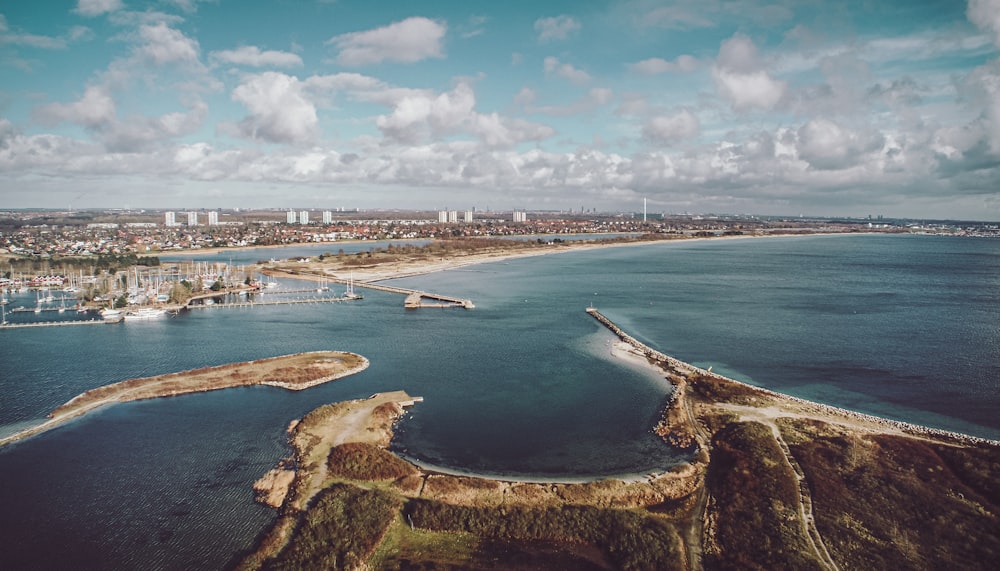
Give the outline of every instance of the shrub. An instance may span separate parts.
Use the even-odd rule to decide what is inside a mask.
[[[353,480],[369,481],[384,480],[396,480],[418,473],[414,466],[389,452],[372,444],[362,443],[345,443],[331,449],[327,461],[328,470],[330,474]]]
[[[304,513],[288,545],[276,558],[265,565],[265,569],[284,570],[331,569],[350,569],[359,567],[379,543],[401,507],[401,499],[390,492],[366,489],[341,484],[332,486],[318,496],[308,511]]]

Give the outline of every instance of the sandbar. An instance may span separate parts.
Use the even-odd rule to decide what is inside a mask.
[[[0,447],[56,427],[109,404],[203,392],[243,386],[264,385],[293,390],[302,390],[360,372],[369,366],[368,359],[355,353],[332,351],[314,351],[203,368],[149,377],[132,379],[95,388],[82,393],[52,411],[42,423],[18,432],[0,440]]]

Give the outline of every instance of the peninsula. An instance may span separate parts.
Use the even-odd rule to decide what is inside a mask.
[[[264,385],[279,387],[291,390],[301,390],[360,372],[368,367],[369,361],[363,356],[349,352],[315,351],[196,369],[181,372],[128,380],[99,387],[82,393],[52,411],[45,422],[1,439],[0,447],[56,427],[108,404],[196,393],[243,386]]]
[[[239,569],[460,569],[553,568],[594,569],[775,569],[942,568],[991,569],[1000,551],[1000,489],[992,478],[1000,461],[999,443],[887,420],[793,398],[734,381],[659,353],[635,340],[593,308],[588,312],[618,336],[613,355],[653,366],[676,387],[654,431],[669,445],[690,451],[690,461],[636,481],[602,480],[584,483],[531,483],[432,473],[405,461],[387,450],[394,422],[415,399],[402,392],[322,406],[289,428],[294,454],[256,484],[259,500],[279,508],[279,520],[254,551],[237,564]]]

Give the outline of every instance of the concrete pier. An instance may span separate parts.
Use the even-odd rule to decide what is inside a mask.
[[[49,327],[66,326],[87,325],[108,324],[121,322],[101,319],[90,319],[88,320],[73,320],[50,322],[11,323],[5,323],[0,325],[0,329],[19,329],[28,328]]]
[[[404,305],[405,309],[460,307],[467,309],[476,308],[471,299],[467,299],[393,286],[368,282],[353,281],[345,279],[315,274],[307,274],[314,277],[320,277],[332,283],[338,283],[344,285],[351,285],[356,288],[363,288],[405,295]],[[438,303],[423,301],[424,299],[434,300]]]

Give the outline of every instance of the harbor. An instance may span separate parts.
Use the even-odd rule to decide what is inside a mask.
[[[84,314],[101,311],[98,306],[85,306],[77,304],[73,308],[37,306],[33,308],[22,306],[9,310],[4,306],[0,329],[15,329],[85,325],[113,324],[137,320],[148,320],[177,315],[185,310],[196,310],[216,308],[249,309],[256,307],[329,303],[338,303],[362,300],[363,296],[354,292],[355,287],[403,295],[405,310],[458,307],[468,309],[476,308],[472,300],[441,294],[375,283],[357,282],[352,279],[333,278],[325,276],[299,275],[293,277],[322,280],[319,288],[308,288],[281,289],[241,284],[195,295],[180,304],[162,304],[133,306],[110,313],[104,311],[101,318],[73,319],[21,322],[7,322],[7,313],[15,314],[51,312]],[[326,282],[346,285],[346,291],[340,296],[320,295],[331,290]],[[281,296],[302,294],[306,293],[321,294],[308,297],[285,298]]]

